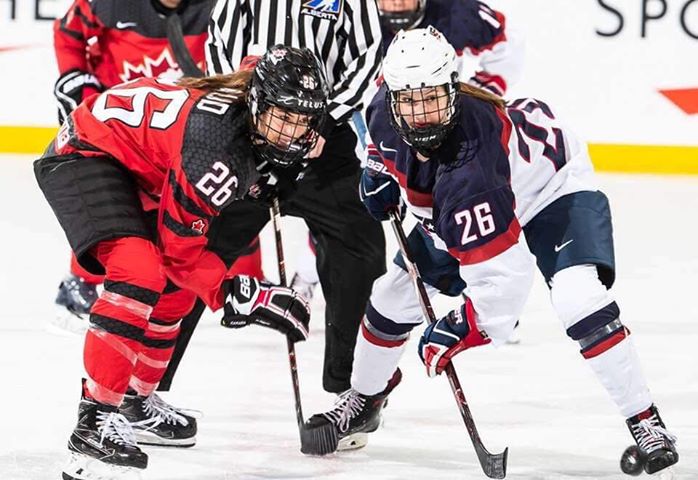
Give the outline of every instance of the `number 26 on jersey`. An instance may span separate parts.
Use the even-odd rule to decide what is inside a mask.
[[[461,239],[461,244],[466,245],[478,239],[486,236],[495,231],[495,225],[489,202],[483,202],[469,209],[461,210],[453,215],[457,225],[462,225],[463,229]]]

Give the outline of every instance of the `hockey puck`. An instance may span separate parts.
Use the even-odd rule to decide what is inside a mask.
[[[637,445],[630,446],[624,451],[620,461],[620,466],[623,473],[634,476],[640,475],[643,471],[647,456]]]

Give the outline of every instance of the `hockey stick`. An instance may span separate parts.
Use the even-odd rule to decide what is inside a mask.
[[[302,408],[295,350],[295,344],[287,336],[287,347],[295,404],[296,417],[298,426],[302,453],[313,455],[325,455],[336,451],[338,444],[337,434],[332,424],[328,424],[328,428],[307,429],[305,426]],[[281,230],[279,199],[274,197],[271,209],[272,222],[275,235],[275,241],[280,282],[281,286],[287,286],[287,280]]]
[[[446,374],[450,384],[460,412],[474,447],[483,472],[490,478],[503,479],[506,475],[508,447],[500,454],[490,454],[483,444],[478,432],[458,378],[453,364],[449,362],[445,369]],[[399,245],[400,250],[417,293],[423,313],[430,323],[436,322],[436,318],[424,284],[419,273],[417,266],[410,253],[407,241],[398,212],[391,210],[390,215],[391,225]]]
[[[172,356],[164,374],[157,387],[157,391],[170,391],[171,385],[175,374],[187,348],[190,340],[206,307],[205,303],[201,300],[197,298],[195,305],[189,314],[183,318],[180,327],[180,332],[177,338]]]
[[[173,13],[167,17],[166,29],[167,37],[173,52],[175,59],[183,73],[187,76],[192,77],[203,77],[203,72],[197,66],[184,40],[182,27],[180,18],[177,13]]]

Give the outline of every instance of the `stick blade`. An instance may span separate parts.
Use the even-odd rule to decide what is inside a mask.
[[[301,451],[303,454],[321,456],[330,454],[336,452],[339,442],[338,433],[335,426],[331,423],[310,427],[304,425],[300,432],[301,442]]]
[[[487,477],[497,479],[504,479],[506,476],[506,472],[508,453],[508,446],[502,453],[496,454],[490,454],[486,449],[475,449],[483,471]]]

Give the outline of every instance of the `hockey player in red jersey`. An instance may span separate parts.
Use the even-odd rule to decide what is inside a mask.
[[[273,195],[275,180],[289,170],[295,171],[315,144],[318,129],[326,107],[327,89],[322,71],[310,50],[273,46],[252,71],[241,71],[230,75],[182,80],[177,84],[151,78],[126,83],[85,100],[68,118],[42,158],[34,162],[37,180],[65,232],[76,258],[89,272],[105,275],[104,288],[91,310],[83,355],[87,378],[83,382],[78,423],[70,439],[71,461],[64,471],[64,479],[105,478],[146,468],[147,456],[136,446],[136,435],[149,443],[192,446],[196,423],[172,421],[179,413],[152,400],[154,391],[170,359],[182,316],[190,309],[198,295],[213,311],[225,306],[223,325],[233,327],[256,323],[282,331],[295,341],[307,338],[309,314],[307,302],[290,288],[273,286],[242,274],[227,282],[225,262],[206,247],[210,224],[228,205],[250,193]],[[136,390],[137,396],[124,398],[128,388]]]
[[[203,69],[207,22],[214,0],[148,0],[136,2],[126,2],[114,0],[74,0],[64,17],[54,21],[54,45],[59,73],[54,89],[60,123],[86,98],[120,83],[142,77],[175,79],[182,76],[182,68],[178,63],[189,61]],[[96,286],[102,282],[102,276],[91,274],[81,267],[75,258],[71,257],[70,274],[61,282],[56,300],[57,307],[56,326],[70,331],[81,332],[87,328],[87,315],[97,296]],[[178,20],[182,33],[176,41],[183,45],[180,51],[173,47],[168,36],[168,22]],[[182,61],[175,53],[189,57]]]
[[[108,0],[75,0],[64,17],[54,22],[54,45],[60,74],[54,89],[59,108],[59,119],[61,123],[74,108],[91,95],[124,82],[143,77],[178,79],[184,74],[197,75],[204,67],[204,47],[207,23],[214,0],[147,0],[135,2]],[[71,331],[84,331],[87,327],[87,318],[90,309],[97,297],[96,286],[102,282],[101,276],[89,274],[72,256],[71,272],[61,283],[56,301],[57,309],[56,325]],[[262,278],[261,255],[257,239],[250,246],[248,255],[240,258],[232,268],[232,273],[243,273]]]
[[[432,262],[429,256],[415,259],[430,296],[438,293],[439,279],[463,278],[467,298],[462,306],[426,328],[417,348],[429,376],[440,375],[456,353],[488,343],[500,344],[508,337],[524,305],[532,283],[535,260],[550,289],[553,306],[569,337],[580,345],[582,355],[621,412],[642,455],[642,467],[650,475],[678,462],[674,436],[667,431],[648,389],[628,328],[621,321],[619,307],[611,294],[615,271],[611,216],[607,198],[598,188],[586,147],[559,119],[545,102],[525,97],[507,104],[489,92],[458,82],[455,50],[435,28],[398,32],[384,59],[384,86],[367,110],[370,160],[360,186],[364,203],[375,218],[387,221],[389,211],[406,209],[420,220],[424,241],[450,253],[455,261],[449,266]],[[335,424],[342,444],[352,446],[352,436],[364,437],[376,428],[386,397],[399,381],[398,363],[412,329],[424,320],[409,274],[394,264],[374,285],[355,351],[351,389],[343,394],[334,410],[311,417],[309,425]]]

